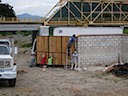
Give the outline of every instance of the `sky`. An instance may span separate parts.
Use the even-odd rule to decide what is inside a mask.
[[[15,8],[12,9],[15,11],[16,15],[23,14],[23,13],[27,13],[32,15],[36,15],[44,17],[53,7],[59,0],[1,0],[3,4],[4,3],[7,3]]]

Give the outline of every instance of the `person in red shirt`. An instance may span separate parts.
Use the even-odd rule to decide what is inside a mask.
[[[47,65],[46,60],[46,55],[42,55],[42,58],[40,64],[42,68],[44,66]]]

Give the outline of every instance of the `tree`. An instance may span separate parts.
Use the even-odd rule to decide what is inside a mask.
[[[13,6],[10,6],[10,5],[6,3],[6,4],[1,3],[3,1],[0,0],[0,13],[0,17],[16,17],[15,13],[13,9]],[[14,33],[15,32],[10,33],[12,32],[0,32],[0,36],[3,36],[9,34],[10,35]],[[6,21],[10,20],[10,18],[6,18]]]
[[[16,17],[15,13],[13,9],[13,6],[11,6],[8,4],[7,3],[5,4],[0,3],[0,17]],[[0,1],[1,3],[1,0]]]

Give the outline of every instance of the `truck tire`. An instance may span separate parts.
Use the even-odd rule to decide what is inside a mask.
[[[15,87],[16,82],[16,78],[14,79],[12,79],[8,80],[10,88],[11,87]]]

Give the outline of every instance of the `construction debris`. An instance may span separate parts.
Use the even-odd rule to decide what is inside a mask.
[[[102,71],[106,72],[110,72],[115,75],[117,76],[124,77],[128,77],[128,63],[123,63],[125,64],[114,64],[110,66],[106,66],[105,70]]]

